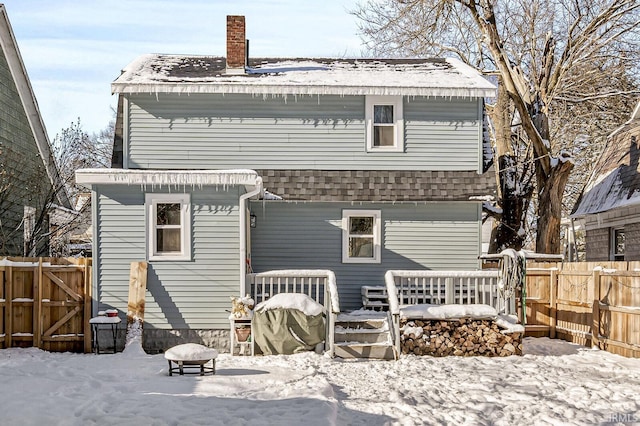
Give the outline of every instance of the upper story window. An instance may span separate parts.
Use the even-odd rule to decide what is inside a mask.
[[[147,237],[148,243],[148,254],[149,260],[190,260],[191,256],[190,205],[190,199],[189,194],[146,194],[146,202],[148,233]]]
[[[367,151],[373,152],[378,151],[395,151],[402,152],[404,148],[403,104],[401,96],[366,96],[366,112],[365,116],[367,129]]]
[[[343,263],[380,263],[381,259],[381,250],[380,246],[381,232],[381,218],[380,211],[376,210],[344,210],[342,220],[342,230],[343,236],[342,253]]]
[[[611,254],[610,259],[614,261],[625,261],[625,233],[623,228],[611,228]]]

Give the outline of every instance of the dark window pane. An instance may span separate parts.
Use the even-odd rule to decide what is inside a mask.
[[[376,147],[390,146],[394,146],[394,132],[395,128],[392,126],[374,126],[374,139],[373,146]]]
[[[354,235],[369,235],[373,234],[373,229],[374,217],[349,217],[349,234]]]
[[[157,225],[180,225],[180,218],[181,204],[179,203],[163,204],[157,203]]]
[[[373,248],[374,244],[373,242],[373,238],[367,237],[356,237],[349,239],[349,257],[366,258],[373,258]]]
[[[157,229],[156,236],[157,236],[156,243],[156,250],[158,253],[169,252],[181,252],[181,229]]]
[[[389,124],[394,123],[393,105],[374,105],[374,123]]]

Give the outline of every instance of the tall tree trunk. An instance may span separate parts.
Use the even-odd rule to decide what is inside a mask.
[[[521,249],[524,241],[524,233],[519,232],[522,227],[524,199],[516,193],[516,186],[519,181],[517,163],[512,146],[511,122],[510,103],[509,95],[501,81],[498,85],[498,96],[491,117],[494,126],[496,143],[495,153],[498,160],[496,174],[499,204],[502,209],[502,215],[498,217],[494,225],[489,246],[489,253],[496,253],[508,248]]]
[[[567,182],[574,165],[572,161],[557,160],[557,164],[545,158],[549,166],[547,170],[542,163],[541,159],[536,160],[536,173],[538,193],[538,211],[536,239],[536,252],[548,254],[561,254],[560,228],[562,213],[562,200]],[[542,138],[548,140],[550,139],[549,123],[547,114],[541,111],[532,114],[533,122]]]
[[[565,187],[574,164],[569,161],[561,162],[556,166],[551,168],[551,172],[544,182],[544,186],[539,190],[538,197],[538,214],[536,240],[536,252],[550,254],[561,254],[560,230],[562,210],[562,201]],[[539,180],[538,185],[542,183]]]

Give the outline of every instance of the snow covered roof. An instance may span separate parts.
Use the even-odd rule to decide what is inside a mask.
[[[634,111],[629,121],[612,133],[609,137],[603,152],[595,166],[592,174],[574,208],[571,217],[581,217],[587,215],[606,211],[625,206],[640,205],[640,113],[640,101]]]
[[[121,74],[112,84],[112,92],[117,93],[230,93],[272,95],[383,95],[474,97],[486,97],[495,96],[496,87],[472,68],[456,59],[299,59],[257,58],[250,60],[246,74],[236,75],[225,74],[226,59],[221,57],[149,54],[141,56],[125,67]]]
[[[257,186],[261,179],[255,171],[246,169],[214,170],[150,170],[128,169],[108,169],[81,169],[76,172],[76,182],[80,184],[137,184],[147,186],[178,186],[189,185],[196,186],[213,185],[230,186],[234,185]]]

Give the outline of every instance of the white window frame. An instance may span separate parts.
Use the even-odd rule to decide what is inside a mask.
[[[616,234],[619,232],[625,233],[624,227],[611,227],[610,230],[610,261],[624,261],[625,257],[626,245],[625,243],[625,250],[621,253],[616,252],[617,247],[616,240]],[[616,256],[622,256],[622,259],[616,259]]]
[[[365,105],[366,138],[367,152],[404,152],[404,130],[403,107],[403,100],[402,96],[366,96]],[[374,105],[391,105],[394,109],[394,146],[384,146],[378,147],[374,146]]]
[[[147,231],[147,252],[148,260],[161,261],[191,260],[191,211],[190,194],[170,194],[148,193],[145,196]],[[181,223],[180,227],[181,231],[181,248],[179,252],[162,253],[156,251],[157,209],[157,205],[167,203],[181,203]]]
[[[342,263],[374,263],[378,264],[381,263],[381,229],[382,227],[381,214],[380,210],[360,210],[355,209],[351,210],[343,210],[342,215]],[[349,241],[350,237],[349,228],[349,217],[365,217],[370,216],[374,218],[373,231],[372,237],[373,237],[373,258],[351,257],[349,255]],[[364,235],[357,235],[361,237]]]

